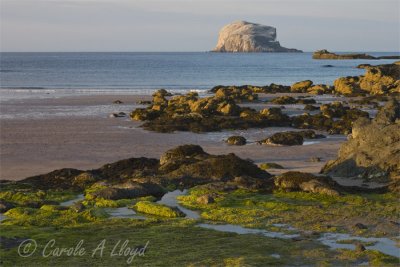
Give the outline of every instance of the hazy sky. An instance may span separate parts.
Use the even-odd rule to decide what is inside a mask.
[[[334,51],[400,51],[400,0],[221,0],[1,0],[1,51],[206,51],[212,49],[216,43],[219,29],[224,25],[236,20],[246,20],[276,27],[278,39],[283,46],[308,51],[324,48]]]

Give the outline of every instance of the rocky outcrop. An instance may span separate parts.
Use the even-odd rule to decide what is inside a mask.
[[[148,158],[133,158],[119,161],[105,165],[98,169],[83,171],[72,169],[64,169],[24,179],[15,183],[25,187],[29,186],[34,189],[46,190],[51,189],[64,189],[82,191],[93,186],[98,189],[90,193],[92,197],[114,200],[124,198],[133,198],[147,196],[161,197],[165,192],[165,188],[169,186],[191,187],[197,185],[213,182],[229,182],[233,184],[238,183],[250,186],[257,185],[257,188],[267,188],[271,183],[269,173],[261,169],[251,161],[242,159],[233,154],[221,155],[212,155],[205,152],[199,145],[184,145],[166,151],[159,160]],[[6,203],[0,203],[0,208],[6,208]]]
[[[372,60],[385,59],[400,59],[400,56],[393,56],[395,55],[389,56],[385,56],[375,57],[364,53],[360,54],[338,54],[327,51],[329,50],[324,49],[323,50],[319,50],[314,52],[312,57],[314,58],[312,59],[338,60],[359,59],[368,59]]]
[[[335,176],[348,177],[358,177],[366,179],[370,181],[378,181],[387,182],[391,180],[400,179],[400,105],[397,100],[391,99],[378,113],[375,119],[371,121],[366,118],[360,118],[354,123],[350,139],[340,147],[337,160],[329,161],[322,170],[323,173],[327,173]]]
[[[372,56],[365,54],[338,54],[332,53],[325,49],[321,50],[319,50],[314,52],[312,58],[315,59],[379,59]]]
[[[225,26],[220,30],[217,44],[213,51],[214,52],[303,52],[296,49],[291,49],[283,47],[280,44],[276,39],[276,28],[272,27],[244,21],[236,21]]]
[[[382,65],[372,66],[368,64],[364,64],[357,67],[366,69],[365,75],[344,77],[339,78],[334,81],[334,91],[344,95],[365,94],[378,95],[400,93],[400,62],[397,62],[393,64],[388,64]]]

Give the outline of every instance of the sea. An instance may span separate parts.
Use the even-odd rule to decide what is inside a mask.
[[[337,77],[359,75],[365,71],[355,67],[362,63],[379,64],[391,63],[396,60],[312,60],[312,53],[222,53],[200,52],[131,52],[109,53],[94,52],[82,53],[10,53],[2,52],[0,56],[0,95],[2,99],[25,97],[31,97],[91,94],[130,94],[147,95],[162,87],[175,93],[182,93],[193,90],[203,93],[217,85],[266,85],[272,83],[288,85],[301,80],[309,79],[316,83],[332,84]],[[374,56],[400,55],[398,52],[366,52]]]

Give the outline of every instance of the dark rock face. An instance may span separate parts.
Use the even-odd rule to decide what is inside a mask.
[[[244,21],[237,21],[225,26],[220,30],[219,35],[218,42],[213,52],[303,52],[296,49],[290,49],[282,47],[278,41],[276,41],[276,30],[274,27],[257,24]]]
[[[391,99],[378,113],[375,119],[371,121],[366,118],[360,118],[354,123],[350,140],[341,146],[337,159],[327,163],[322,170],[323,173],[328,173],[332,175],[346,177],[352,177],[356,176],[373,181],[384,181],[400,179],[400,106],[398,100]]]

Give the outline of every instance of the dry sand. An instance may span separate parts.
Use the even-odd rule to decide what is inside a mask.
[[[0,152],[1,165],[0,179],[16,180],[62,168],[92,169],[97,168],[104,164],[127,158],[144,156],[157,158],[168,149],[184,144],[199,144],[208,152],[214,154],[234,153],[241,157],[252,159],[257,163],[266,162],[275,162],[281,164],[288,170],[294,170],[318,173],[327,160],[335,158],[341,142],[346,139],[342,136],[335,136],[325,139],[321,139],[319,143],[308,145],[288,147],[262,146],[251,143],[245,146],[228,146],[222,140],[233,134],[242,134],[252,142],[264,138],[273,132],[285,130],[281,128],[255,129],[240,131],[198,134],[184,132],[164,134],[145,131],[139,127],[141,123],[131,121],[127,118],[109,118],[110,112],[129,112],[135,107],[138,100],[148,100],[149,96],[107,95],[105,96],[82,96],[40,99],[11,100],[1,103],[1,114],[0,125],[1,129]],[[322,157],[322,162],[309,162],[309,157]],[[117,98],[125,103],[121,105],[112,104]],[[282,170],[271,170],[271,173],[278,173]]]

